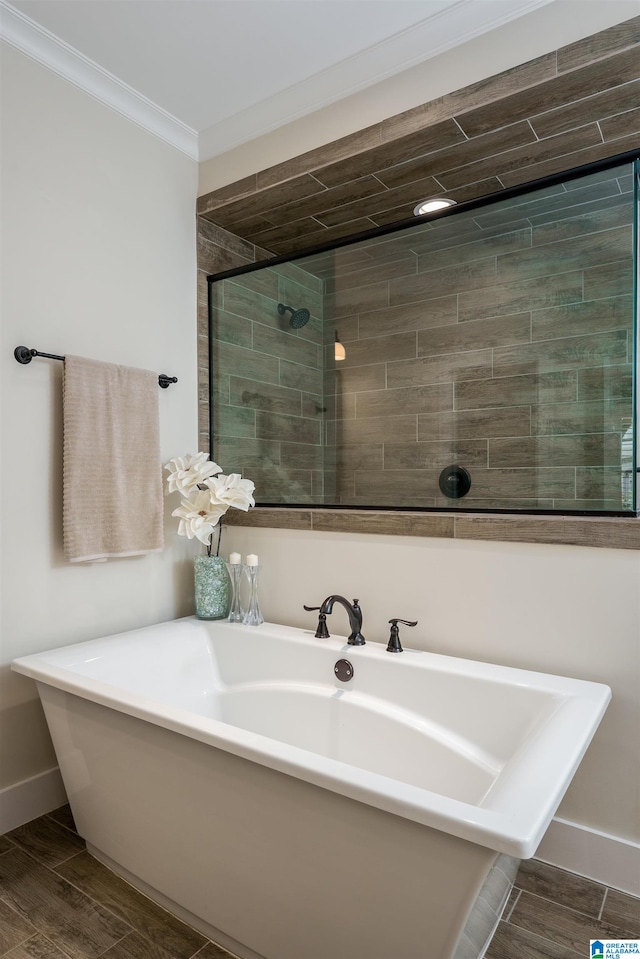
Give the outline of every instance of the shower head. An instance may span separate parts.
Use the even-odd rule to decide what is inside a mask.
[[[283,315],[287,311],[291,313],[289,322],[291,327],[295,329],[299,329],[307,324],[310,318],[310,312],[305,308],[295,309],[289,306],[279,303],[277,307],[279,315]]]

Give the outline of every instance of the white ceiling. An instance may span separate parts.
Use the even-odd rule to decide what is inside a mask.
[[[147,116],[155,110],[163,116],[165,131],[174,120],[181,132],[185,150],[202,160],[377,82],[554,0],[11,0],[0,0],[0,23],[3,37],[105,100],[104,90],[111,84],[119,102],[129,95]],[[96,91],[84,77],[92,73]]]

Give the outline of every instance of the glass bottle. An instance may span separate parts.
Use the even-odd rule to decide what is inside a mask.
[[[242,605],[240,590],[243,570],[243,566],[239,563],[232,563],[228,562],[227,567],[231,584],[231,600],[228,621],[234,623],[242,623],[244,618],[245,612]]]
[[[243,567],[249,583],[250,594],[248,607],[243,619],[243,624],[248,625],[257,626],[264,622],[264,620],[259,606],[258,593],[259,566],[246,564]]]

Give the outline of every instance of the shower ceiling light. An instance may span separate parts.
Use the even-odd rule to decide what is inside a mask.
[[[414,209],[414,215],[418,216],[456,205],[456,201],[448,198],[436,198],[434,199],[427,199],[419,202]]]
[[[344,346],[339,339],[337,329],[335,332],[335,336],[334,357],[335,361],[342,361],[346,359],[346,351]]]

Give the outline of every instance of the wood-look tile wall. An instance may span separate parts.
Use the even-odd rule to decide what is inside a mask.
[[[331,344],[326,349],[325,403],[336,417],[327,424],[327,448],[337,447],[336,502],[342,505],[368,506],[586,510],[620,510],[621,502],[621,439],[631,423],[631,360],[633,345],[633,199],[630,163],[615,169],[433,222],[431,229],[408,230],[391,238],[338,251],[298,262],[328,276],[324,311],[329,333],[335,325],[346,348],[346,360],[333,364]],[[452,464],[462,465],[472,476],[472,488],[464,500],[447,500],[438,490],[439,473]]]
[[[219,272],[252,263],[256,260],[255,246],[218,227],[199,216],[197,224],[198,229],[197,242],[197,284],[198,380],[198,445],[200,450],[209,451],[210,446],[209,427],[210,397],[209,345],[209,323],[207,275],[213,272]]]
[[[208,449],[208,346],[206,338],[206,274],[335,239],[409,216],[417,198],[454,191],[458,201],[476,198],[532,179],[640,147],[638,96],[640,92],[640,16],[523,65],[428,103],[199,198],[199,277],[200,445]],[[414,301],[395,311],[397,333],[416,331]],[[583,401],[602,399],[602,373],[583,374]],[[604,298],[606,284],[615,282],[611,267],[593,269],[589,282],[599,283]],[[370,321],[369,336],[383,335],[388,317],[380,309]],[[526,539],[519,525],[501,523],[498,539]],[[624,527],[609,522],[604,543],[612,546]],[[438,304],[445,327],[451,304],[444,291]],[[581,533],[572,532],[568,540],[551,537],[553,541],[585,541]],[[587,533],[596,542],[595,521],[591,521]],[[343,315],[340,330],[346,334],[348,320]],[[480,538],[492,538],[484,523]],[[549,388],[558,373],[547,374]],[[348,513],[335,514],[348,524]],[[348,374],[355,378],[357,366]]]
[[[212,388],[215,444],[213,456],[226,472],[240,472],[254,481],[263,501],[298,502],[323,501],[323,424],[324,418],[322,364],[322,281],[292,264],[278,266],[224,281],[212,287],[213,327],[215,339]],[[278,313],[278,303],[310,311],[310,320],[297,330],[290,325],[290,312]]]

